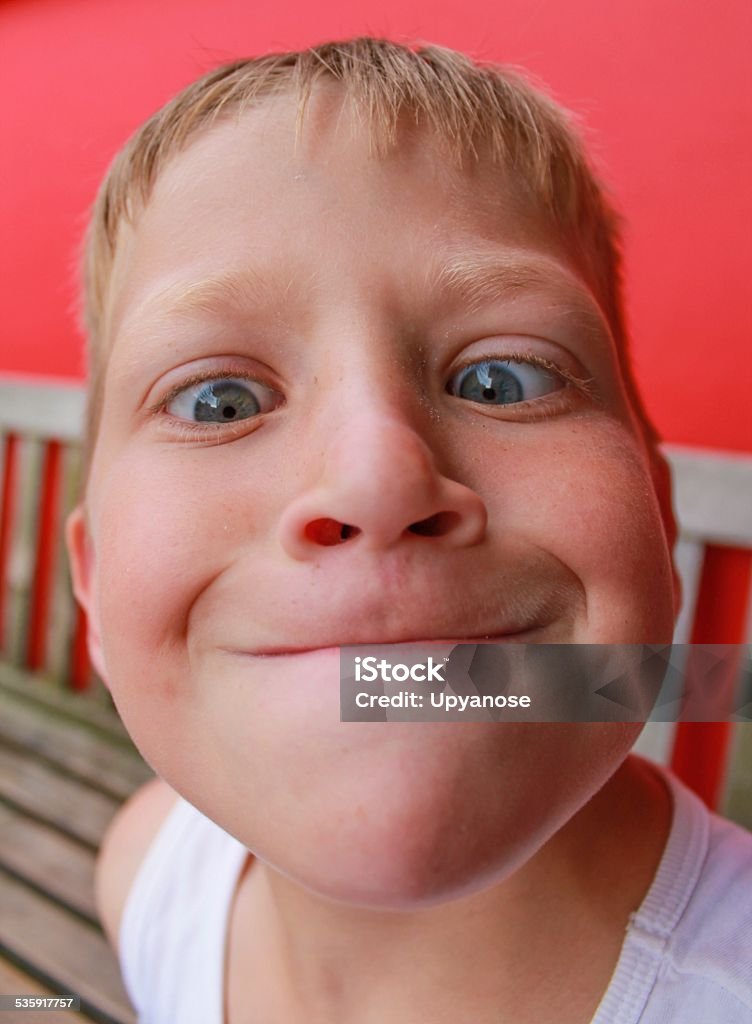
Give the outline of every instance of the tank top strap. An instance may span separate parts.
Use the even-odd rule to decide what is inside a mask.
[[[125,987],[138,1014],[138,1024],[223,1024],[224,970],[229,914],[239,876],[248,855],[247,848],[181,797],[169,812],[145,855],[126,899],[119,934],[120,963]]]

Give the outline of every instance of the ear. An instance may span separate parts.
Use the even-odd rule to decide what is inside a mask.
[[[650,456],[651,464],[651,475],[659,504],[670,555],[673,580],[674,604],[674,621],[676,621],[682,604],[683,594],[682,581],[677,571],[674,556],[678,530],[672,502],[672,480],[670,467],[665,457],[657,446],[653,446]]]
[[[87,626],[87,648],[90,660],[101,679],[108,685],[104,662],[94,580],[95,555],[87,524],[84,506],[79,503],[67,517],[65,527],[65,539],[69,560],[74,594],[86,614]]]

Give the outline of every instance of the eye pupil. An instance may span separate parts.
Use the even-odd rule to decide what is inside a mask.
[[[485,387],[482,393],[484,398],[491,400],[495,399],[496,395],[496,389],[489,387]]]
[[[227,406],[223,411],[223,416],[227,419],[234,417],[236,413],[236,409],[231,406]]]

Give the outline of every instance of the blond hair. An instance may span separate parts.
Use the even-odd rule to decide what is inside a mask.
[[[290,91],[298,97],[298,133],[304,123],[307,104],[316,83],[335,81],[360,113],[377,153],[383,154],[398,143],[400,119],[407,115],[413,123],[427,127],[459,166],[487,154],[522,184],[589,276],[615,338],[625,386],[650,451],[659,439],[644,409],[629,366],[621,291],[620,224],[606,193],[589,164],[571,115],[511,68],[476,63],[460,53],[433,45],[416,48],[372,38],[358,38],[342,42],[327,43],[302,51],[239,60],[218,67],[189,85],[142,125],[113,160],[95,200],[85,242],[83,265],[83,322],[88,341],[90,383],[85,456],[87,474],[100,419],[108,344],[105,313],[121,223],[135,221],[166,162],[183,150],[195,135],[211,126],[220,115],[246,108],[273,94]]]

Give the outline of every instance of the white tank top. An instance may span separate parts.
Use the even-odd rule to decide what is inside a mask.
[[[675,804],[669,839],[652,885],[640,908],[631,916],[618,964],[591,1024],[752,1024],[752,834],[708,812],[700,800],[669,773],[664,773]],[[120,928],[120,957],[124,982],[142,1024],[224,1024],[224,970],[231,903],[248,853],[244,846],[180,797],[158,832],[136,876],[126,902]]]
[[[186,801],[179,797],[156,835],[138,871],[124,907],[119,936],[121,969],[126,989],[138,1013],[139,1024],[224,1024],[224,969],[229,915],[239,876],[249,854],[247,848]]]

